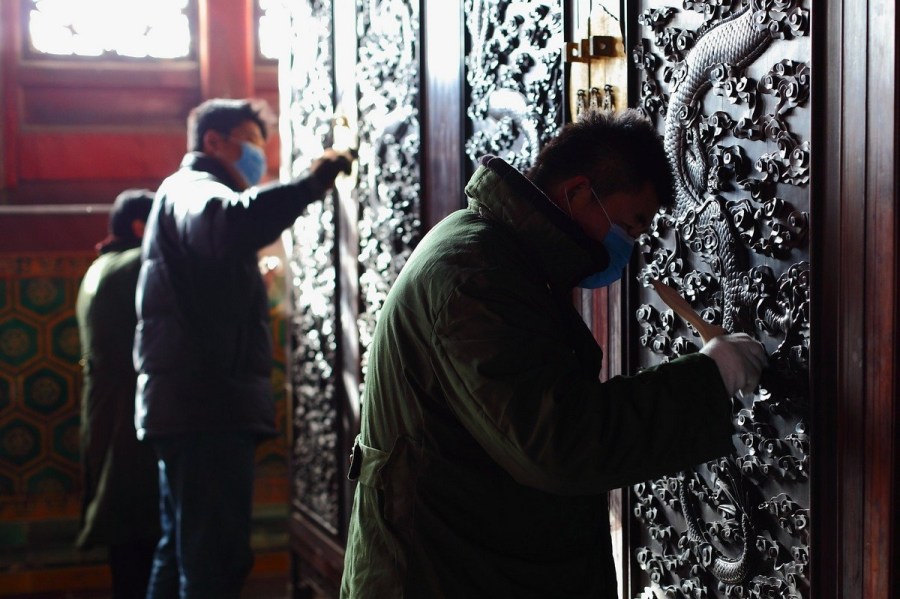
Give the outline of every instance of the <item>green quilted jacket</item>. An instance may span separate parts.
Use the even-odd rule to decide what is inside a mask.
[[[77,540],[79,548],[88,549],[100,545],[116,545],[143,540],[153,541],[159,537],[159,503],[157,458],[152,446],[138,441],[134,423],[136,378],[131,351],[137,319],[135,308],[135,291],[141,264],[140,247],[103,253],[89,268],[79,288],[76,309],[82,353],[83,383],[81,403],[80,443],[83,487],[81,526]]]
[[[732,449],[731,404],[713,360],[696,353],[636,374],[599,381],[602,352],[573,306],[572,290],[578,280],[604,267],[608,258],[601,246],[591,241],[526,178],[499,158],[486,157],[466,188],[468,207],[448,216],[423,238],[391,289],[377,323],[366,376],[361,425],[350,474],[358,479],[349,529],[341,596],[354,599],[591,598],[617,597],[606,494],[609,490],[663,475],[728,454]]]

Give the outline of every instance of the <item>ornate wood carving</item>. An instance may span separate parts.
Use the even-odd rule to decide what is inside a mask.
[[[420,88],[419,39],[419,3],[408,0],[358,0],[359,63],[357,68],[360,146],[358,197],[359,201],[359,329],[362,374],[366,371],[368,351],[379,311],[390,288],[422,234],[420,197],[421,193],[420,152],[421,143],[419,105]]]
[[[337,351],[336,247],[335,198],[330,193],[323,202],[313,204],[295,223],[290,232],[291,244],[287,277],[291,303],[289,372],[292,391],[292,445],[291,450],[292,510],[299,510],[336,536],[340,530],[339,513],[339,488],[344,472],[344,461],[338,462],[338,432],[336,355]],[[332,1],[322,0],[291,4],[291,58],[282,93],[290,93],[289,112],[283,115],[289,121],[289,136],[282,141],[290,150],[290,171],[294,176],[307,167],[310,159],[319,155],[323,146],[330,146],[333,108],[332,55]]]
[[[292,348],[294,506],[336,536],[343,532],[341,491],[346,466],[340,446],[346,423],[339,408],[343,369],[359,367],[340,360],[341,327],[358,327],[363,370],[378,311],[386,294],[421,234],[419,151],[419,4],[404,0],[359,0],[355,5],[358,41],[356,61],[357,105],[359,112],[359,183],[355,192],[359,202],[357,220],[346,225],[359,231],[359,298],[359,316],[356,322],[340,311],[337,285],[339,247],[353,241],[342,238],[339,212],[332,193],[320,204],[315,204],[293,226],[289,287],[292,292],[291,344]],[[289,140],[292,174],[297,174],[331,142],[334,110],[333,2],[310,2],[292,6],[292,57],[284,87],[290,88]]]
[[[676,205],[658,214],[650,233],[639,239],[643,261],[637,318],[640,328],[640,365],[648,365],[696,351],[702,343],[694,330],[662,305],[648,286],[654,277],[676,288],[710,322],[753,335],[766,345],[772,360],[756,392],[734,398],[735,454],[696,469],[634,486],[631,495],[633,556],[639,569],[632,580],[634,593],[649,597],[652,589],[672,597],[807,597],[809,592],[809,317],[808,189],[810,156],[808,99],[810,90],[809,11],[802,0],[711,0],[684,2],[682,9],[654,4],[640,13],[643,39],[632,49],[632,59],[641,76],[639,107],[660,126],[676,177]]]
[[[544,143],[557,132],[562,123],[563,109],[561,55],[560,50],[563,46],[561,2],[556,1],[465,0],[466,59],[468,91],[466,100],[469,134],[466,143],[466,153],[474,166],[484,154],[498,155],[520,170],[527,170]]]

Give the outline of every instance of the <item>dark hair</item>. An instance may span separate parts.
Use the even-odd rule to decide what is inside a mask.
[[[127,189],[119,194],[116,198],[111,209],[109,220],[109,233],[122,240],[137,240],[130,226],[135,219],[146,223],[148,219],[155,193],[147,189]]]
[[[139,246],[142,239],[135,234],[131,226],[135,219],[147,223],[154,199],[155,193],[148,189],[140,189],[136,188],[123,190],[116,198],[110,210],[108,222],[108,235],[94,247],[101,254],[112,251],[120,251]]]
[[[618,114],[596,111],[584,112],[580,119],[564,126],[560,133],[545,145],[527,175],[537,186],[545,189],[550,184],[578,175],[585,175],[590,178],[596,192],[602,197],[612,193],[635,190],[648,182],[652,184],[661,206],[670,207],[674,202],[672,173],[661,138],[653,124],[636,110],[627,110]]]
[[[267,123],[273,120],[270,109],[264,100],[215,98],[205,101],[190,111],[187,121],[188,143],[188,151],[203,151],[203,137],[207,131],[212,130],[227,135],[236,127],[249,120],[254,122],[260,127],[263,138],[267,139]]]

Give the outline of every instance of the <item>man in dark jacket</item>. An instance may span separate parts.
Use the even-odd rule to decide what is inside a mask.
[[[140,266],[140,243],[153,199],[153,192],[145,189],[130,189],[118,194],[109,217],[109,236],[96,246],[100,255],[86,272],[79,289],[76,306],[82,355],[83,378],[80,433],[83,488],[81,525],[76,544],[80,549],[107,546],[115,599],[144,599],[154,551],[159,535],[158,469],[153,448],[136,440],[134,426],[134,402],[136,375],[132,361],[132,348],[136,323],[135,292]]]
[[[618,118],[595,113],[566,128],[544,148],[527,178],[498,157],[486,157],[467,186],[468,207],[445,218],[420,242],[389,293],[377,323],[365,385],[360,432],[349,474],[358,481],[351,518],[341,596],[354,599],[421,598],[616,598],[606,492],[710,460],[732,451],[731,393],[756,384],[766,356],[762,345],[746,335],[725,335],[700,351],[630,376],[600,382],[601,350],[572,304],[572,288],[605,286],[621,276],[636,236],[647,230],[659,208],[672,202],[671,177],[663,147],[652,125],[632,111]]]
[[[253,562],[250,539],[255,447],[261,438],[275,434],[274,407],[270,386],[272,352],[266,289],[258,265],[257,251],[272,243],[314,201],[321,199],[340,171],[350,172],[351,156],[330,150],[313,162],[308,171],[292,181],[255,186],[265,172],[266,120],[260,106],[248,100],[212,99],[195,108],[188,119],[188,152],[178,170],[161,184],[148,222],[137,299],[139,321],[135,342],[135,361],[139,372],[135,422],[139,438],[151,440],[159,455],[162,533],[148,591],[148,598],[237,598]]]

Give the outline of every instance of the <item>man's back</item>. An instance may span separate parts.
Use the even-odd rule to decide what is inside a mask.
[[[496,158],[477,172],[467,187],[470,208],[449,216],[422,240],[391,289],[376,326],[364,396],[359,450],[354,455],[359,480],[350,529],[342,593],[347,597],[615,597],[615,585],[605,492],[726,453],[731,446],[728,402],[723,389],[707,383],[718,378],[715,363],[702,355],[689,356],[631,377],[600,383],[601,351],[571,302],[570,287],[592,267],[592,246],[533,185]]]
[[[231,204],[238,195],[225,183],[226,176],[214,161],[197,157],[162,183],[146,230],[138,299],[140,323],[135,346],[140,371],[138,397],[142,410],[139,416],[139,431],[150,436],[210,430],[245,430],[265,435],[274,433],[274,406],[271,395],[271,335],[268,326],[268,304],[264,283],[258,269],[255,250],[227,244],[235,228]]]
[[[152,448],[137,441],[133,423],[136,374],[132,363],[131,352],[136,321],[134,295],[140,264],[140,248],[104,253],[91,265],[82,282],[76,304],[76,312],[83,355],[83,385],[81,413],[81,444],[85,488],[84,517],[77,542],[80,547],[88,548],[97,545],[117,545],[137,539],[154,540],[159,535],[157,473],[156,460]]]

